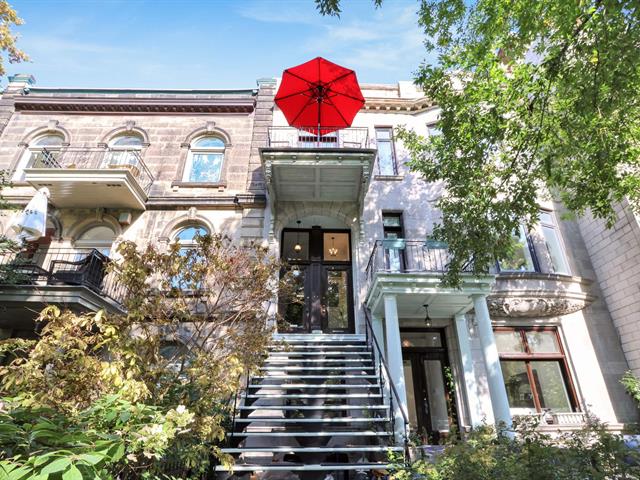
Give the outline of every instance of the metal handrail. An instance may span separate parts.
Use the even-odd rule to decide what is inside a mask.
[[[65,147],[59,150],[51,150],[44,148],[42,150],[33,152],[27,168],[42,168],[61,169],[65,168],[84,169],[110,169],[119,168],[129,170],[145,192],[148,192],[155,179],[150,170],[143,160],[141,151],[136,149],[117,149]],[[125,162],[120,163],[124,158]]]
[[[320,134],[312,133],[317,131],[317,126],[303,127],[299,128],[287,126],[279,126],[269,127],[268,132],[268,146],[272,148],[318,148],[329,149],[333,148],[348,149],[362,149],[369,148],[369,129],[365,127],[354,127],[342,128],[323,125],[320,129]],[[325,129],[325,133],[321,132]]]
[[[363,310],[365,314],[365,321],[366,327],[365,334],[367,343],[376,349],[381,367],[384,368],[392,396],[390,398],[390,408],[393,417],[395,415],[392,401],[394,396],[399,409],[402,415],[404,430],[404,449],[405,461],[408,461],[409,457],[409,449],[408,445],[409,441],[409,420],[401,401],[396,387],[394,383],[388,366],[386,362],[373,328],[370,316],[370,312],[367,306],[363,304]],[[394,431],[395,429],[395,417],[394,420]]]

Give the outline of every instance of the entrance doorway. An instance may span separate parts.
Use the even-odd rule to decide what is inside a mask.
[[[353,312],[351,246],[350,231],[342,229],[323,229],[317,226],[310,229],[293,229],[287,228],[283,230],[281,242],[281,257],[286,262],[292,290],[280,307],[282,321],[279,330],[290,333],[308,333],[321,331],[325,333],[353,333]]]
[[[411,431],[416,433],[424,444],[438,444],[445,440],[456,420],[456,413],[451,373],[443,329],[403,328],[401,334],[404,371],[406,386],[409,418]]]

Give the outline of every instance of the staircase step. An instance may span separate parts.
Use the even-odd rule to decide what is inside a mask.
[[[274,334],[272,338],[276,341],[282,341],[287,342],[296,341],[331,342],[348,340],[356,342],[366,342],[366,336],[361,334],[320,334],[310,333],[308,334]]]
[[[377,379],[379,375],[373,375],[368,374],[364,375],[277,375],[255,376],[251,379],[296,379],[294,380],[303,379]]]
[[[364,363],[368,363],[373,365],[373,361],[371,358],[351,359],[320,359],[316,358],[310,359],[286,358],[266,358],[265,363],[270,365],[274,364],[285,363],[295,364],[302,363],[310,363],[314,364],[317,363],[324,364],[328,363],[343,364]]]
[[[236,423],[270,422],[283,423],[360,423],[364,422],[381,423],[386,423],[391,421],[391,419],[386,417],[382,418],[370,417],[372,418],[364,417],[348,417],[326,418],[291,418],[269,417],[250,417],[246,418],[235,418]]]
[[[222,452],[232,454],[241,454],[257,452],[278,453],[331,453],[335,452],[339,453],[354,452],[375,452],[402,451],[402,447],[386,446],[358,446],[336,447],[296,447],[284,446],[282,447],[254,447],[222,448]]]
[[[376,368],[374,366],[366,367],[360,367],[350,366],[342,367],[337,365],[335,366],[287,366],[277,367],[275,366],[271,367],[267,366],[262,368],[263,371],[298,371],[313,370],[346,371],[354,371],[369,370],[373,370]]]
[[[367,437],[388,437],[394,435],[394,432],[369,430],[363,430],[361,431],[327,431],[315,432],[275,431],[267,432],[261,431],[237,432],[227,433],[227,437],[259,437],[263,436],[272,437],[325,437],[329,436],[342,437],[346,436]]]
[[[368,394],[364,393],[362,394],[249,394],[245,396],[248,398],[266,398],[293,399],[320,399],[325,398],[327,399],[332,398],[339,399],[362,398],[382,398],[382,395],[378,393],[374,394]]]
[[[323,384],[253,384],[249,385],[249,389],[255,390],[256,389],[270,390],[287,389],[341,389],[345,390],[352,389],[369,389],[380,388],[380,384],[362,384],[358,385],[350,384],[328,384]]]
[[[271,405],[261,406],[254,405],[250,406],[241,406],[239,410],[280,410],[287,411],[308,410],[312,411],[335,410],[379,410],[388,409],[389,405],[337,405],[315,406],[301,405],[303,406],[294,406],[290,405],[284,406]]]
[[[295,463],[279,463],[257,464],[243,464],[239,463],[230,467],[226,467],[221,465],[215,467],[215,471],[221,472],[228,471],[238,472],[267,471],[342,471],[349,470],[354,471],[387,470],[391,466],[386,462],[368,462],[366,463],[349,463],[351,464],[337,463],[307,464]]]
[[[284,357],[291,356],[338,356],[342,357],[361,356],[371,356],[371,352],[369,350],[359,351],[285,351],[274,351],[270,351],[270,356]]]
[[[369,346],[364,343],[359,344],[331,344],[327,345],[313,344],[290,344],[276,345],[271,347],[270,351],[275,352],[291,352],[295,353],[302,352],[325,352],[335,351],[339,353],[344,353],[356,351],[364,353],[367,352],[371,352]]]

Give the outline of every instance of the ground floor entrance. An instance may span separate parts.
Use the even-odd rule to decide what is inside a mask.
[[[351,247],[350,234],[349,230],[325,229],[318,227],[308,228],[284,229],[281,242],[281,256],[286,265],[283,274],[287,274],[290,290],[280,305],[281,321],[279,328],[280,333],[309,333],[313,332],[334,333],[353,333],[353,305]]]
[[[442,442],[448,435],[456,420],[456,416],[452,373],[449,364],[444,329],[402,328],[401,332],[404,375],[406,384],[407,402],[411,432],[415,433],[423,444],[436,444]]]

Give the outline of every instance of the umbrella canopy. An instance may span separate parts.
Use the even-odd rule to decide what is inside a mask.
[[[317,135],[323,135],[350,126],[357,112],[361,109],[365,102],[354,71],[333,63],[321,57],[317,58],[284,71],[281,83],[275,98],[275,102],[281,110],[290,125],[308,131]]]
[[[25,208],[20,214],[12,226],[13,230],[17,233],[17,237],[25,241],[34,241],[46,235],[47,206],[50,193],[46,187],[42,187],[37,192]]]

